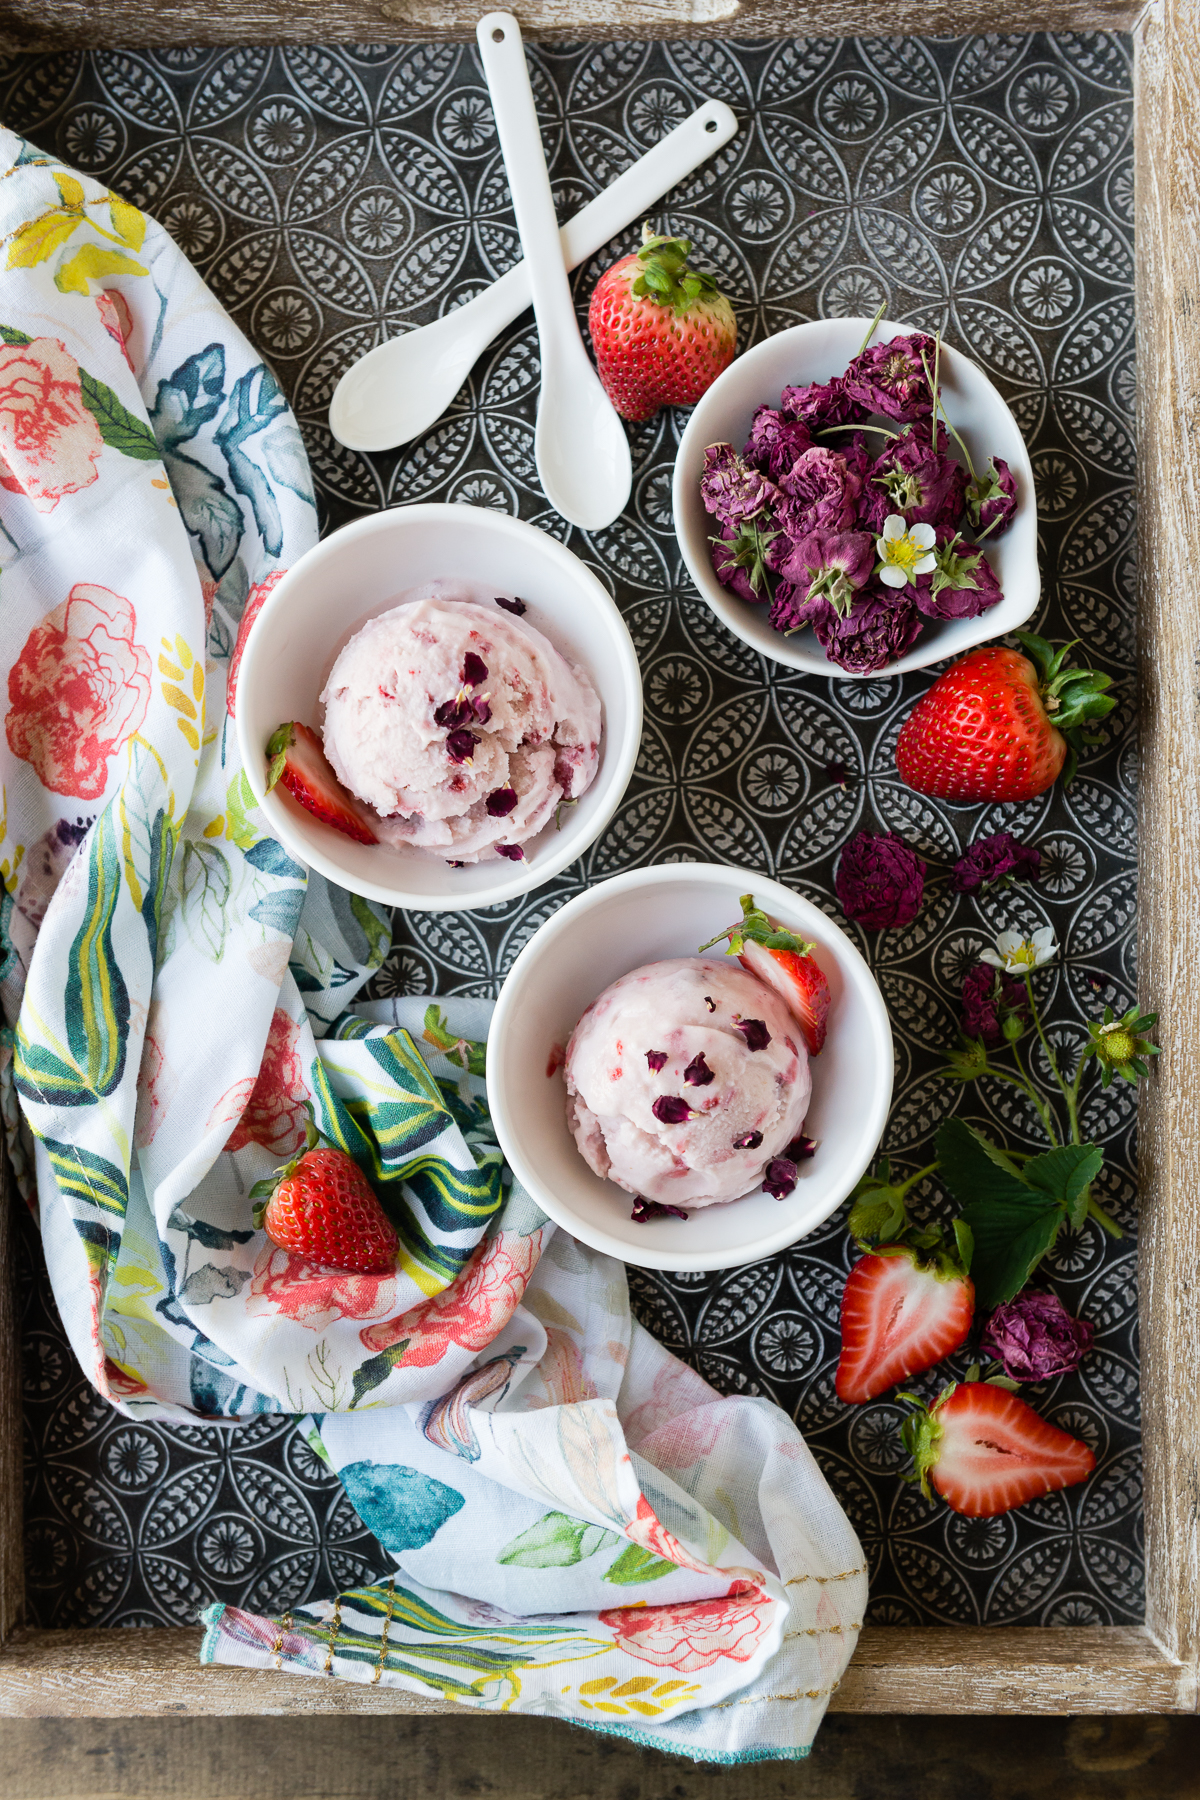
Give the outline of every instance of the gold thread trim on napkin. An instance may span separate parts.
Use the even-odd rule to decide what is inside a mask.
[[[824,1576],[807,1574],[789,1579],[782,1584],[786,1587],[798,1585],[811,1581],[823,1585],[851,1578],[868,1572],[868,1566],[864,1564],[837,1574]]]
[[[377,1684],[380,1680],[385,1664],[388,1645],[388,1634],[395,1606],[395,1583],[394,1578],[389,1579],[387,1612],[383,1624],[380,1653],[372,1677],[372,1682]]]
[[[323,1672],[328,1675],[332,1673],[335,1650],[341,1627],[341,1594],[335,1600],[330,1623],[327,1650]]]

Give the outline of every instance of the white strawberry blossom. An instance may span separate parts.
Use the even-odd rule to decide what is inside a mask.
[[[901,588],[911,582],[915,585],[915,576],[934,571],[936,559],[933,553],[936,542],[936,531],[932,525],[922,522],[910,526],[901,514],[891,514],[885,520],[882,536],[876,539],[876,550],[881,562],[878,574],[883,583],[894,588]]]
[[[995,949],[988,948],[981,952],[981,960],[1007,973],[1022,976],[1050,961],[1058,951],[1052,926],[1036,929],[1028,938],[1015,930],[1005,930],[998,934]]]

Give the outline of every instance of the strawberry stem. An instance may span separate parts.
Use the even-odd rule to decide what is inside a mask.
[[[643,269],[630,286],[633,294],[674,310],[677,316],[684,317],[697,301],[716,298],[720,294],[715,278],[709,273],[692,269],[686,261],[691,248],[690,240],[654,235],[646,222],[643,226],[643,243],[636,256]]]

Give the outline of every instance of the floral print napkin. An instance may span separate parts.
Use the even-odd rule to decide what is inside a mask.
[[[204,1658],[431,1690],[483,1709],[545,1711],[720,1760],[803,1755],[853,1648],[867,1592],[859,1542],[791,1421],[768,1401],[722,1398],[631,1321],[624,1269],[554,1233],[520,1188],[506,1181],[480,1081],[418,1046],[420,1005],[370,1020],[347,1006],[386,954],[390,925],[373,907],[310,876],[265,833],[238,758],[231,717],[241,646],[262,598],[317,535],[306,458],[280,387],[164,232],[128,202],[0,132],[0,240],[7,247],[0,324],[0,540],[8,681],[0,842],[4,1119],[19,1178],[37,1204],[54,1293],[75,1353],[98,1393],[129,1417],[233,1422],[249,1414],[310,1413],[309,1440],[396,1564],[396,1576],[272,1620],[218,1605],[208,1611]],[[396,1274],[330,1275],[251,1229],[248,1188],[297,1142],[307,1100],[325,1132],[402,1197],[406,1222]],[[487,1009],[456,1003],[451,1029],[484,1035]]]

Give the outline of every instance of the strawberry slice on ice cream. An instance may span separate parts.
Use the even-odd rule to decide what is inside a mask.
[[[775,990],[800,1023],[809,1053],[815,1057],[824,1045],[831,997],[828,981],[812,954],[814,945],[775,925],[755,906],[752,894],[739,897],[744,919],[699,948],[701,952],[728,938],[728,953],[737,955],[743,967]]]
[[[268,793],[280,782],[303,807],[323,822],[364,845],[379,842],[365,809],[338,780],[326,757],[319,737],[310,727],[298,722],[284,722],[272,735],[266,748],[269,761],[267,785]]]

